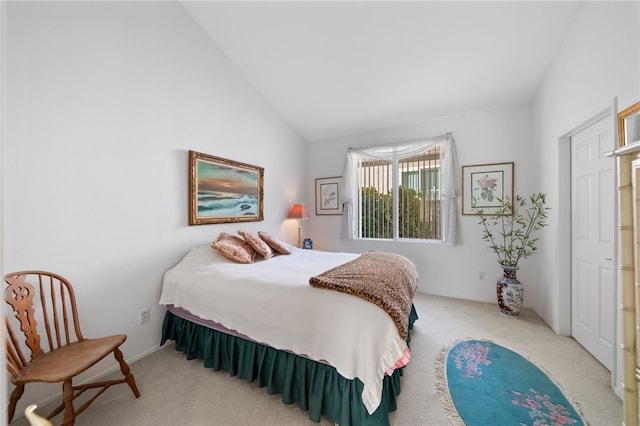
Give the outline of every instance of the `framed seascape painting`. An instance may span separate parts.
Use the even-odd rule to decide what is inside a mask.
[[[189,225],[195,225],[263,220],[263,191],[264,169],[260,167],[209,155],[189,150]]]
[[[316,184],[316,215],[342,215],[342,207],[340,201],[340,183],[341,177],[330,177],[328,178],[318,178],[315,180]]]
[[[500,163],[462,166],[463,179],[462,190],[463,197],[462,208],[463,215],[477,215],[477,210],[482,209],[484,213],[489,215],[500,207],[499,199],[509,196],[513,201],[513,186],[514,162],[508,162],[506,163]]]

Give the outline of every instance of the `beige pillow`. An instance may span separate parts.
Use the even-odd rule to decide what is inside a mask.
[[[255,258],[255,250],[245,241],[237,237],[224,232],[221,232],[218,238],[211,243],[211,247],[229,259],[235,262],[244,264],[253,263]]]
[[[247,232],[242,230],[238,230],[238,234],[242,236],[247,243],[257,252],[262,255],[266,259],[271,258],[274,254],[270,246],[256,234]]]
[[[287,244],[277,239],[268,233],[267,232],[259,231],[258,233],[259,237],[269,245],[272,249],[278,253],[283,254],[291,254]]]

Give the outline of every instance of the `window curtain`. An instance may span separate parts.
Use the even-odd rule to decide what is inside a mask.
[[[448,245],[456,245],[460,243],[460,223],[458,211],[458,199],[461,195],[459,169],[454,139],[451,133],[427,139],[396,144],[348,150],[341,183],[342,189],[341,201],[343,205],[343,236],[350,241],[358,237],[358,218],[356,214],[356,204],[359,198],[359,165],[363,159],[376,159],[394,161],[417,155],[440,143],[444,143],[444,160],[441,166],[444,170],[443,180],[441,186],[443,206],[442,223],[442,241]]]

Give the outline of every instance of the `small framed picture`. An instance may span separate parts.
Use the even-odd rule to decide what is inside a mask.
[[[618,113],[619,143],[620,147],[629,145],[640,142],[640,101]]]
[[[462,203],[463,207],[462,211],[463,215],[478,215],[477,210],[482,209],[484,213],[489,215],[493,212],[500,208],[501,204],[499,200],[508,195],[513,203],[513,190],[514,162],[502,163],[486,164],[463,166],[462,169],[463,180],[462,189],[463,198]]]
[[[316,185],[315,193],[316,197],[316,215],[342,215],[342,206],[340,200],[340,185],[341,177],[329,177],[327,178],[319,178],[315,179]]]

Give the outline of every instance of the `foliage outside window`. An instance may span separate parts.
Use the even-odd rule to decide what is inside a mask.
[[[359,169],[360,202],[359,207],[359,238],[442,240],[442,205],[440,185],[444,152],[442,144],[438,144],[418,155],[399,160],[362,160]]]

